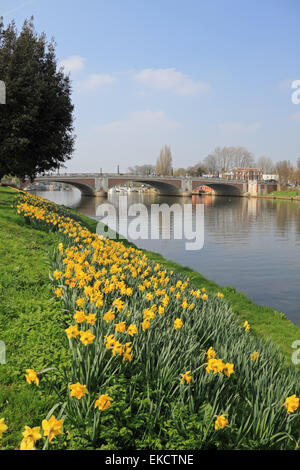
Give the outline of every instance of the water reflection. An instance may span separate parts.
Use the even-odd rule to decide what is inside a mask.
[[[227,197],[196,196],[191,198],[177,198],[158,196],[154,194],[145,194],[133,193],[128,196],[128,204],[140,202],[149,207],[153,204],[192,204],[194,215],[196,204],[204,204],[205,222],[204,248],[199,251],[185,251],[185,240],[172,240],[172,231],[175,226],[171,224],[170,240],[135,240],[136,246],[160,253],[167,258],[192,268],[221,285],[232,285],[239,291],[244,292],[257,303],[271,306],[279,311],[285,312],[292,321],[300,325],[300,216],[300,203],[296,202]],[[40,192],[41,196],[75,208],[95,219],[97,207],[104,202],[110,202],[118,208],[118,194],[112,194],[105,198],[81,197],[78,190],[66,192]],[[160,220],[159,230],[162,234],[166,229]],[[174,224],[180,223],[175,217]]]

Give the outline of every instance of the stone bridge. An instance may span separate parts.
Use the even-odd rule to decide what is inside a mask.
[[[90,196],[105,196],[110,188],[121,185],[128,182],[136,182],[146,184],[157,189],[159,194],[175,196],[191,196],[196,189],[203,185],[211,187],[216,195],[236,196],[264,194],[268,193],[277,189],[277,183],[258,181],[251,181],[247,182],[239,180],[230,180],[219,178],[187,177],[165,176],[145,176],[129,174],[110,174],[67,173],[54,175],[54,174],[39,176],[35,178],[34,182],[57,182],[69,184],[79,189],[83,195]],[[30,181],[25,181],[22,186],[26,185]]]

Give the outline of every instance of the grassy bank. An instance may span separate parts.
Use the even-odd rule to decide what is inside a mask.
[[[236,292],[236,288],[229,286],[223,287],[217,284],[213,281],[207,279],[199,273],[165,258],[160,254],[144,250],[148,258],[163,265],[169,269],[185,275],[189,277],[194,285],[198,288],[204,287],[210,291],[216,293],[221,290],[224,294],[232,309],[240,320],[248,320],[254,333],[263,338],[271,338],[280,348],[286,359],[289,364],[291,363],[291,356],[294,351],[291,346],[295,340],[300,340],[300,327],[294,324],[285,316],[284,312],[278,312],[271,307],[258,305],[241,292]],[[72,209],[73,214],[77,214],[90,231],[95,232],[97,225],[97,221],[79,213],[78,211]]]
[[[54,385],[60,384],[66,403],[66,429],[70,430],[67,438],[61,436],[60,446],[75,449],[99,448],[103,449],[144,448],[154,449],[239,448],[299,447],[298,413],[290,417],[282,405],[288,395],[299,394],[298,375],[294,367],[287,367],[271,341],[264,341],[270,336],[279,345],[290,365],[291,341],[300,338],[300,329],[270,308],[257,306],[243,295],[228,287],[222,289],[196,272],[166,260],[158,254],[142,252],[127,242],[119,244],[93,237],[97,222],[74,211],[38,200],[20,202],[20,216],[10,207],[16,193],[0,188],[1,254],[4,261],[1,267],[0,338],[7,346],[7,365],[0,365],[0,418],[5,417],[10,432],[3,435],[2,448],[17,448],[24,425],[37,426],[55,402]],[[82,311],[76,315],[96,316],[90,326],[75,318],[83,336],[80,340],[76,335],[68,342],[73,355],[70,362],[64,329],[74,320],[80,304]],[[38,371],[54,365],[60,369],[41,376],[42,387],[29,386],[24,379],[25,368],[32,368]],[[217,352],[219,370],[215,376],[204,369],[208,347],[213,346]],[[113,403],[109,410],[96,414],[94,404],[100,393],[110,394]],[[155,315],[149,301],[160,303],[164,294],[154,284],[161,283],[163,290],[167,289],[170,277],[171,284],[162,315]],[[88,395],[80,400],[69,395],[68,386],[77,382],[87,385]],[[225,430],[214,428],[215,414],[225,417],[227,412],[230,421]],[[114,317],[117,321],[137,328],[136,333],[115,332]],[[114,343],[116,350],[104,346],[115,333],[118,340]],[[95,335],[88,346],[81,343],[85,334]],[[63,385],[60,370],[65,367],[69,372]],[[250,333],[242,327],[245,318],[251,325]],[[252,362],[249,355],[258,350],[258,360]],[[173,325],[180,315],[182,322],[177,331]],[[141,288],[141,282],[146,282],[149,297]],[[62,279],[62,275],[75,285],[68,287]],[[90,234],[78,225],[78,221],[89,229]],[[213,294],[221,290],[226,299]],[[208,294],[207,299],[202,298],[204,287]],[[180,375],[186,376],[186,382],[178,380]],[[53,295],[55,286],[57,292],[60,302]],[[149,315],[143,322],[143,309]],[[49,280],[49,269],[56,277]],[[293,444],[289,442],[289,433],[293,434]],[[180,301],[174,294],[181,292]],[[192,372],[191,383],[187,370]],[[124,353],[123,361],[118,358]]]
[[[297,196],[300,196],[300,191],[298,190],[287,190],[283,191],[283,190],[281,191],[274,191],[268,194],[267,197],[279,198],[288,199],[292,199],[290,200],[297,198]],[[298,199],[300,199],[299,197]]]
[[[0,414],[9,424],[10,432],[4,434],[0,444],[0,448],[15,448],[19,443],[22,437],[21,433],[25,425],[33,426],[40,417],[47,413],[53,404],[53,397],[52,384],[46,385],[42,392],[35,390],[26,383],[24,375],[26,368],[34,368],[38,370],[56,364],[66,365],[68,361],[68,350],[64,345],[64,334],[60,307],[53,295],[49,278],[49,268],[47,261],[49,248],[57,245],[56,235],[34,230],[24,222],[10,206],[15,198],[15,193],[7,188],[0,188],[0,340],[6,344],[6,364],[0,364]],[[56,381],[55,373],[51,380]]]

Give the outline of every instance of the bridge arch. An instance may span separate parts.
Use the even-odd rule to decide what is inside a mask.
[[[64,179],[60,177],[58,178],[52,177],[46,178],[48,177],[44,177],[40,178],[36,178],[33,183],[46,182],[50,183],[53,182],[62,183],[70,185],[75,187],[80,190],[81,194],[87,196],[96,196],[95,188],[91,185],[86,182],[70,180],[68,179]]]
[[[234,185],[217,183],[207,183],[206,185],[212,188],[212,189],[216,195],[241,196],[242,192],[242,189]]]
[[[192,183],[193,190],[201,186],[207,186],[212,189],[214,194],[222,196],[240,196],[245,192],[244,183],[234,183],[230,184],[227,180],[226,183],[219,180],[215,181],[203,180],[195,179]]]
[[[181,182],[179,181],[180,185],[172,183],[156,180],[147,179],[139,178],[123,179],[119,178],[121,179],[108,180],[108,189],[123,183],[132,182],[145,184],[149,186],[153,187],[158,190],[159,194],[164,195],[171,195],[178,196],[182,195]]]

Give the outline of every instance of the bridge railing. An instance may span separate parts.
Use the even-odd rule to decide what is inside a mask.
[[[65,173],[51,173],[39,175],[35,178],[37,179],[58,178],[58,179],[69,178],[97,178],[102,177],[107,178],[111,177],[112,178],[136,179],[151,180],[155,180],[166,179],[175,181],[179,179],[183,180],[204,181],[208,183],[215,183],[222,184],[222,182],[226,182],[228,184],[235,184],[248,183],[244,180],[222,178],[218,177],[199,177],[185,176],[157,175],[143,175],[126,173],[122,174],[118,173]],[[260,184],[266,184],[267,182],[263,180],[255,180]],[[268,184],[273,184],[269,182]]]

